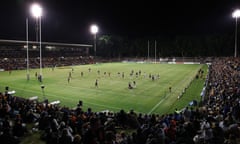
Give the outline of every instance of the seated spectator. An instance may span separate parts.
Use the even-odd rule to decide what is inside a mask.
[[[67,129],[63,129],[62,134],[59,139],[59,144],[72,144],[72,139],[70,135],[68,134],[68,130]]]

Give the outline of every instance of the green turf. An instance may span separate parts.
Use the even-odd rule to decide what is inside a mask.
[[[0,90],[4,91],[5,86],[9,86],[10,90],[15,90],[16,94],[15,95],[27,98],[34,96],[38,96],[40,101],[46,98],[50,101],[61,100],[61,106],[65,105],[72,108],[76,107],[79,100],[83,100],[83,106],[86,110],[89,106],[95,111],[111,110],[116,112],[123,108],[126,112],[133,108],[136,112],[147,113],[165,113],[173,110],[177,107],[179,109],[183,107],[193,99],[198,99],[205,80],[200,79],[196,80],[197,84],[193,87],[191,86],[186,90],[194,94],[184,95],[180,100],[176,99],[195,77],[199,69],[204,67],[206,70],[206,66],[197,64],[191,64],[187,65],[179,64],[160,64],[126,63],[102,63],[104,64],[85,65],[69,67],[58,67],[53,70],[50,68],[43,69],[43,83],[38,82],[37,78],[35,78],[35,72],[39,72],[39,69],[30,69],[30,80],[27,82],[26,74],[26,70],[12,71],[11,75],[7,71],[3,72],[0,72]],[[136,80],[136,88],[132,89],[128,89],[128,83]],[[149,74],[160,75],[160,78],[153,81],[149,78]],[[68,83],[67,79],[73,67],[74,70],[70,82]],[[95,81],[97,78],[99,82],[99,87],[95,88]],[[139,71],[141,69],[141,76],[136,77],[135,73]],[[134,73],[133,77],[130,77],[130,73],[133,69]],[[45,87],[43,91],[42,91],[41,87],[42,83]],[[172,88],[172,93],[169,92],[170,85]],[[121,76],[118,76],[117,72],[121,72]],[[122,72],[124,72],[124,78],[122,78]],[[80,72],[84,73],[82,78]],[[89,72],[88,68],[91,68],[91,72]],[[100,70],[100,75],[96,72]],[[144,73],[146,73],[146,78],[144,78]],[[107,75],[103,75],[105,71]],[[111,73],[109,77],[108,73]]]

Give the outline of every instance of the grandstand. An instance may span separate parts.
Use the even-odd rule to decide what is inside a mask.
[[[66,59],[71,59],[68,61],[74,62],[76,62],[71,64],[77,64],[84,63],[88,60],[91,55],[90,54],[90,48],[92,48],[92,45],[84,44],[73,44],[63,43],[47,42],[43,42],[41,43],[42,51],[42,55],[43,67],[48,67],[53,65],[57,65],[56,61],[66,61]],[[27,48],[26,41],[16,40],[5,40],[1,39],[0,42],[0,61],[1,59],[0,69],[25,69],[26,66],[25,66],[27,54]],[[30,68],[37,68],[39,64],[39,43],[35,41],[28,41],[28,46],[29,58]],[[14,62],[18,60],[18,63]],[[11,64],[15,64],[14,66]]]

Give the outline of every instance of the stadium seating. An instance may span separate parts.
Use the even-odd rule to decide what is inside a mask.
[[[25,129],[18,124],[22,125],[25,123],[31,125],[34,123],[34,132],[41,130],[41,139],[49,143],[54,143],[59,144],[59,142],[64,136],[69,138],[72,141],[80,137],[81,144],[96,143],[123,143],[146,144],[157,143],[161,144],[180,143],[194,143],[198,144],[203,143],[212,144],[239,143],[240,137],[240,83],[239,78],[240,62],[240,58],[216,58],[209,68],[209,83],[205,89],[205,98],[202,105],[195,109],[189,105],[181,111],[177,111],[167,114],[147,114],[137,113],[133,110],[126,112],[123,110],[114,113],[109,111],[95,112],[90,108],[85,108],[83,104],[77,106],[73,109],[64,106],[60,107],[60,101],[58,100],[48,103],[51,105],[44,105],[41,103],[33,103],[39,96],[34,96],[26,100],[12,96],[0,94],[0,121],[2,124],[0,128],[0,141],[10,139],[12,144],[19,143],[18,137],[27,137]],[[21,128],[23,135],[16,132],[17,126]],[[14,110],[19,112],[14,114]],[[13,125],[9,124],[13,121]]]

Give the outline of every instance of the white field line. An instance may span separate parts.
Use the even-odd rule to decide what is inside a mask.
[[[158,102],[148,113],[148,115],[152,113],[162,102],[166,99],[169,94],[170,96],[170,93],[168,93],[165,97]]]
[[[103,105],[95,103],[87,102],[83,102],[85,103],[94,105],[106,108],[109,108],[121,110],[123,108],[109,106],[107,105]],[[28,90],[20,88],[18,88],[18,89],[31,92],[36,92],[33,90]],[[59,96],[59,95],[50,94],[52,95],[50,96],[57,98],[58,100]],[[65,97],[61,97],[61,99],[69,100],[69,98]],[[77,103],[76,104],[77,106]]]
[[[165,99],[171,94],[169,93],[165,96],[164,97],[164,98],[159,101],[148,113],[148,115],[152,113]],[[186,77],[186,78],[179,82],[180,83],[181,83],[187,79],[191,79],[188,77]],[[200,65],[199,67],[201,67]],[[172,92],[174,92],[173,90]],[[191,82],[191,81],[190,80],[190,82]]]

